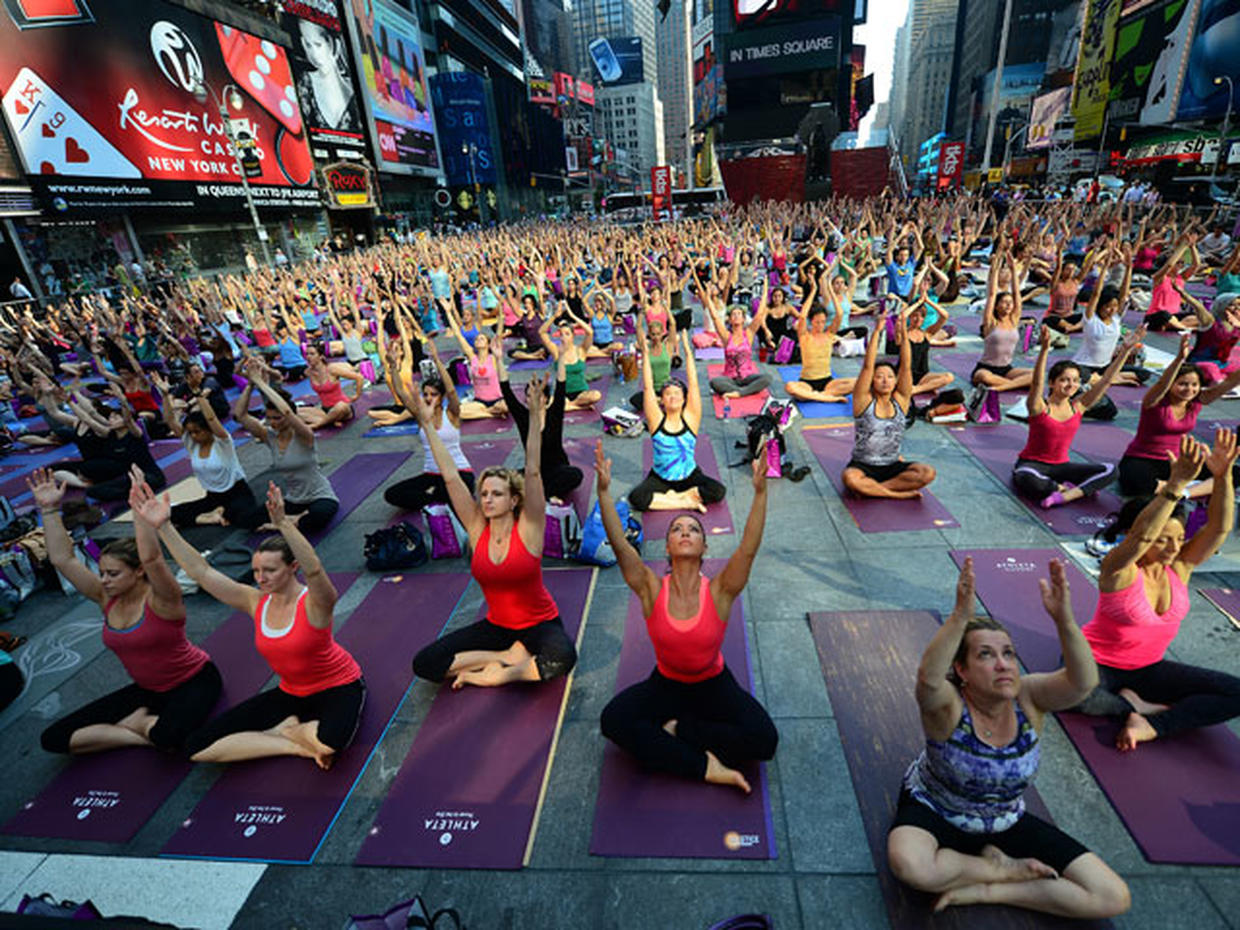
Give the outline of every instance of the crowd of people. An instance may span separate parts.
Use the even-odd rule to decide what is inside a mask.
[[[328,526],[341,505],[318,460],[317,439],[362,417],[370,427],[415,423],[426,454],[420,474],[390,485],[384,497],[403,511],[449,504],[470,541],[470,570],[486,598],[486,617],[416,650],[413,674],[457,688],[543,682],[570,674],[578,658],[541,570],[548,501],[564,502],[585,480],[564,449],[564,414],[606,402],[586,371],[589,358],[610,358],[641,383],[630,404],[643,419],[651,452],[649,473],[624,493],[633,510],[677,510],[664,541],[669,569],[656,573],[627,541],[601,442],[595,458],[599,512],[625,582],[640,601],[657,662],[648,679],[619,693],[602,713],[602,733],[649,769],[750,791],[745,764],[774,757],[779,736],[769,714],[735,679],[723,660],[722,637],[762,544],[767,506],[767,455],[755,449],[749,514],[733,554],[713,578],[703,572],[709,537],[698,515],[725,499],[726,487],[698,456],[706,390],[726,403],[776,386],[766,362],[800,366],[785,387],[793,401],[851,402],[855,447],[840,476],[846,495],[916,500],[937,479],[936,465],[904,457],[905,432],[936,409],[981,408],[990,392],[1025,391],[1028,440],[1012,465],[1013,490],[1044,509],[1067,506],[1116,482],[1128,501],[1109,534],[1095,616],[1077,628],[1062,564],[1051,563],[1042,598],[1063,647],[1063,667],[1022,675],[1007,631],[975,613],[971,562],[960,573],[955,610],[926,649],[916,683],[926,749],[907,772],[888,846],[892,870],[911,886],[938,893],[940,906],[992,900],[1068,916],[1112,916],[1129,906],[1124,881],[1083,845],[1024,811],[1021,793],[1035,772],[1045,714],[1071,708],[1116,719],[1118,750],[1240,715],[1240,679],[1164,657],[1188,610],[1188,577],[1223,544],[1234,526],[1235,433],[1220,428],[1209,446],[1192,437],[1201,409],[1240,385],[1240,247],[1220,250],[1217,219],[1158,204],[1011,203],[1000,210],[975,197],[909,202],[887,197],[806,205],[759,204],[713,217],[634,229],[588,222],[506,227],[391,244],[299,265],[187,280],[156,294],[91,295],[0,316],[8,444],[75,446],[78,454],[30,474],[51,563],[103,612],[103,637],[132,681],[47,727],[44,749],[75,754],[142,745],[212,763],[297,754],[326,768],[351,742],[365,705],[365,670],[332,636],[337,593],[307,536]],[[160,545],[206,594],[254,617],[256,646],[280,682],[209,720],[221,680],[211,656],[186,637],[186,604]],[[1114,385],[1147,385],[1134,438],[1117,463],[1070,460],[1072,440]],[[252,553],[253,585],[222,575],[182,534],[201,523],[272,532]],[[129,502],[134,536],[107,543],[94,570],[78,560],[69,529],[88,505],[86,501]],[[460,438],[465,420],[505,418],[519,429],[524,468],[474,467]],[[179,438],[206,496],[172,505],[151,442]],[[256,496],[235,448],[238,428],[270,450],[272,481]],[[932,353],[977,335],[981,353],[964,382],[931,367]],[[1159,373],[1138,360],[1148,332],[1175,333],[1179,346]],[[722,350],[723,371],[700,386],[695,351]],[[547,368],[517,392],[509,368],[533,361]],[[856,376],[833,376],[833,354],[861,354]],[[1189,536],[1186,503],[1208,497],[1203,524]],[[359,410],[364,393],[387,388],[392,403]],[[1052,347],[1077,332],[1077,352],[1051,362]],[[45,426],[29,429],[21,413],[41,413]],[[1144,318],[1125,333],[1125,312]]]

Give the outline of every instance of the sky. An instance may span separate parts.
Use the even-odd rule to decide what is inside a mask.
[[[878,102],[889,100],[894,59],[894,44],[896,31],[906,18],[909,0],[868,0],[868,22],[854,29],[854,42],[866,45],[866,72],[875,75],[874,105],[861,124],[859,134],[863,143],[868,136]]]

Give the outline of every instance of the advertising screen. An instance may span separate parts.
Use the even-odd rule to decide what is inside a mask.
[[[1214,85],[1215,77],[1231,77],[1233,84],[1240,83],[1240,5],[1233,0],[1201,0],[1177,112],[1173,116],[1179,121],[1222,117],[1227,109],[1230,88],[1226,81]],[[1240,102],[1239,97],[1232,105],[1234,110]]]
[[[836,16],[825,16],[813,20],[733,33],[727,38],[726,79],[731,80],[794,72],[838,68],[840,63],[840,19]]]
[[[776,22],[811,18],[823,13],[833,13],[844,11],[855,19],[860,13],[860,22],[865,20],[865,6],[859,8],[853,0],[731,0],[736,24],[740,28],[756,25],[764,25]]]
[[[698,126],[707,125],[718,115],[725,110],[724,100],[723,67],[717,53],[717,42],[710,19],[705,19],[694,25],[692,33],[693,44],[692,55],[693,81],[693,125]]]
[[[1109,114],[1112,120],[1138,121],[1144,124],[1158,124],[1169,121],[1177,100],[1198,0],[1160,0],[1121,22],[1116,33],[1114,56],[1110,71],[1111,99]]]
[[[347,19],[361,78],[365,108],[372,127],[376,164],[381,170],[393,173],[439,176],[441,164],[436,142],[436,132],[426,77],[419,24],[414,14],[388,0],[348,0],[349,13]]]
[[[597,38],[589,44],[588,49],[595,73],[600,83],[606,86],[615,86],[640,82],[644,79],[642,41],[640,37],[622,37],[618,38]]]
[[[1065,86],[1035,98],[1031,108],[1029,129],[1027,135],[1026,148],[1033,150],[1050,147],[1053,140],[1054,129],[1059,120],[1067,113],[1072,89]]]
[[[323,163],[365,158],[366,150],[360,107],[355,95],[352,62],[344,35],[337,0],[285,0],[278,21],[294,40],[290,61],[313,155],[316,161]]]
[[[445,72],[431,77],[430,84],[443,160],[444,172],[450,185],[479,184],[494,184],[497,180],[496,161],[487,113],[486,90],[482,77],[472,72]]]
[[[319,202],[303,120],[286,52],[274,44],[158,0],[140,4],[117,0],[94,0],[89,4],[67,0],[54,4],[54,19],[39,17],[41,7],[7,2],[0,13],[0,82],[5,116],[19,156],[35,190],[56,212],[115,211],[138,209],[239,209],[244,203],[241,174],[228,139],[228,131],[244,138],[246,169],[258,206],[317,207]]]
[[[1076,120],[1075,137],[1077,141],[1098,137],[1101,133],[1110,90],[1109,70],[1113,52],[1115,31],[1120,9],[1120,0],[1088,0],[1076,73],[1071,111]]]

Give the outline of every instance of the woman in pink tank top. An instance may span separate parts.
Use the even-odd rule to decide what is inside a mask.
[[[713,392],[729,399],[752,395],[765,390],[771,383],[770,376],[759,372],[753,358],[754,341],[766,318],[768,310],[769,281],[764,281],[758,309],[752,320],[747,322],[745,308],[741,305],[734,305],[728,309],[726,326],[718,304],[704,292],[703,296],[705,311],[724,347],[725,360],[722,374],[711,378],[710,385]]]
[[[181,591],[164,557],[153,529],[137,520],[134,539],[116,539],[103,546],[95,573],[78,559],[59,512],[66,485],[55,481],[46,469],[36,469],[27,481],[42,514],[49,560],[78,591],[103,608],[103,643],[121,660],[131,683],[92,702],[52,724],[42,734],[41,743],[48,752],[90,753],[125,747],[154,747],[166,752],[180,752],[191,733],[205,721],[221,694],[221,677],[209,655],[185,637],[186,614]]]
[[[762,705],[734,679],[725,662],[721,648],[733,605],[746,584],[762,538],[767,505],[765,448],[757,450],[752,467],[753,499],[740,543],[728,561],[712,578],[703,573],[707,544],[701,520],[691,514],[679,514],[672,522],[665,541],[670,570],[661,579],[629,542],[610,493],[611,461],[604,457],[600,440],[595,453],[599,512],[625,581],[640,600],[657,665],[646,680],[622,690],[604,709],[600,723],[603,735],[634,756],[645,769],[673,774],[687,779],[733,786],[747,793],[751,790],[746,774],[756,772],[756,762],[773,758],[779,737],[775,727]]]
[[[313,429],[320,429],[332,426],[342,426],[354,418],[352,403],[360,399],[365,386],[365,378],[349,363],[328,363],[320,347],[316,344],[309,344],[303,353],[307,363],[306,373],[312,388],[319,397],[319,405],[297,407],[298,417]],[[346,395],[341,385],[341,378],[353,381],[354,393],[352,399]]]
[[[1138,744],[1184,730],[1212,725],[1240,716],[1240,678],[1168,660],[1164,656],[1189,610],[1188,583],[1194,570],[1215,554],[1234,528],[1234,492],[1232,469],[1237,457],[1236,433],[1220,428],[1210,449],[1190,436],[1183,437],[1163,489],[1132,517],[1139,504],[1132,501],[1121,514],[1118,527],[1125,536],[1103,560],[1099,580],[1099,599],[1093,619],[1083,629],[1099,668],[1100,684],[1076,710],[1087,714],[1116,717],[1122,723],[1115,743],[1122,752],[1135,749]],[[1204,468],[1216,482],[1205,525],[1186,541],[1182,495],[1189,482]]]
[[[501,418],[509,414],[500,388],[497,357],[504,350],[489,330],[478,330],[472,345],[462,332],[460,322],[451,301],[443,301],[441,305],[445,312],[449,327],[467,363],[474,396],[472,400],[460,402],[459,415],[462,420]],[[434,343],[430,342],[428,346],[438,356]]]

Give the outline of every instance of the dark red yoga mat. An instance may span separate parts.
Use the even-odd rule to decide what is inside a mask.
[[[850,427],[832,428],[806,428],[802,430],[802,437],[824,471],[860,530],[867,533],[936,529],[958,527],[958,523],[942,503],[928,490],[924,490],[921,499],[881,499],[857,497],[846,490],[842,482],[842,473],[852,454],[854,443],[854,429]]]
[[[808,614],[811,628],[892,930],[999,928],[1061,928],[1067,923],[1063,919],[1013,908],[986,905],[951,908],[939,914],[931,912],[936,896],[911,889],[896,879],[887,865],[887,837],[894,815],[903,775],[911,761],[921,752],[925,740],[913,691],[920,656],[940,624],[937,614],[925,611],[851,611]],[[1035,789],[1025,791],[1027,810],[1044,819],[1051,819]],[[1070,921],[1072,927],[1109,927],[1109,922]]]
[[[1004,423],[955,427],[948,431],[959,442],[989,471],[1002,482],[1038,521],[1059,535],[1079,535],[1092,534],[1110,522],[1110,515],[1119,511],[1122,502],[1106,488],[1096,494],[1059,507],[1046,509],[1016,493],[1011,484],[1012,468],[1027,439],[1028,429],[1025,425]]]
[[[338,756],[330,770],[321,772],[311,759],[288,757],[263,759],[229,765],[162,850],[164,856],[311,863],[365,769],[377,745],[408,690],[411,682],[410,662],[415,646],[436,636],[466,590],[470,577],[462,574],[407,574],[381,579],[348,618],[336,638],[360,663],[367,686],[366,702],[354,743]]]
[[[545,683],[488,688],[440,689],[358,855],[356,864],[366,866],[518,869],[526,863],[567,696],[567,677]],[[594,578],[594,569],[547,570],[543,577],[558,606],[568,636],[578,639]]]
[[[1240,627],[1240,591],[1228,588],[1212,588],[1208,589],[1199,589],[1200,593],[1206,597],[1234,626]]]
[[[609,742],[605,749],[590,849],[593,855],[621,857],[772,859],[777,857],[765,765],[754,762],[743,770],[754,791],[748,796],[734,788],[689,781],[672,776],[644,771],[631,756]],[[634,595],[629,600],[616,684],[616,693],[648,677],[656,662],[639,599]],[[728,667],[740,684],[752,692],[752,679],[742,599],[735,599],[722,649]],[[727,564],[722,558],[706,561],[703,571],[713,576]],[[656,572],[662,569],[655,563],[649,563]]]
[[[1121,753],[1114,746],[1119,720],[1067,713],[1059,715],[1062,726],[1144,854],[1152,862],[1211,865],[1240,865],[1240,741],[1225,724],[1191,731],[1143,744],[1131,753]],[[991,614],[1008,627],[1024,664],[1034,670],[1051,670],[1059,665],[1059,648],[1052,623],[1042,609],[1037,584],[1050,557],[1064,558],[1057,550],[976,550],[951,552],[958,565],[967,554],[974,557],[978,596]],[[1071,563],[1067,565],[1077,623],[1083,625],[1092,617],[1098,594],[1092,582]]]
[[[702,522],[708,536],[734,533],[734,528],[726,497],[725,500],[709,505],[705,513],[692,511]],[[654,539],[663,540],[676,516],[691,511],[677,510],[652,511],[644,512],[642,519],[645,539],[650,540]],[[709,437],[699,436],[696,448],[697,464],[705,474],[721,480],[721,472]],[[644,441],[643,456],[644,475],[649,473],[653,461],[651,444]]]
[[[71,758],[53,781],[3,827],[6,834],[116,843],[129,841],[158,809],[191,769],[190,762],[142,747]],[[253,618],[241,612],[234,613],[202,643],[220,670],[224,685],[216,712],[252,696],[271,676],[271,669],[254,648]],[[357,573],[332,573],[332,580],[343,593],[356,580]]]

